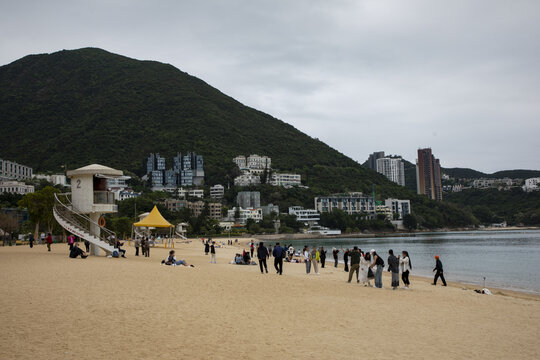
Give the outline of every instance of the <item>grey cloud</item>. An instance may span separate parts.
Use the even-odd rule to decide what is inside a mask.
[[[0,43],[0,63],[4,64],[30,53],[51,52],[66,48],[94,46],[132,57],[166,62],[199,77],[242,102],[271,114],[328,143],[356,160],[363,161],[371,151],[380,150],[402,155],[414,162],[417,147],[431,146],[444,166],[459,166],[491,171],[509,168],[538,168],[540,95],[540,47],[536,45],[540,32],[540,4],[536,1],[301,1],[83,1],[16,2],[0,4],[0,29],[5,35]]]

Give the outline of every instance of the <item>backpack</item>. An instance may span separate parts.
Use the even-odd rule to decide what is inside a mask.
[[[379,266],[385,267],[384,266],[384,261],[381,257],[377,255],[376,265]]]

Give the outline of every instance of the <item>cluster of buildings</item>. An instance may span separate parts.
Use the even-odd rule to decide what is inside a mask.
[[[203,156],[189,152],[183,156],[180,152],[173,159],[172,168],[166,169],[166,159],[158,154],[151,153],[145,161],[146,178],[149,182],[150,186],[153,191],[160,190],[175,189],[180,186],[185,186],[202,185],[204,181],[204,165]]]
[[[537,178],[530,178],[525,180],[524,183],[523,188],[522,186],[523,191],[527,192],[536,191],[540,190],[540,177],[535,177]]]
[[[33,169],[27,166],[19,164],[13,161],[5,160],[0,158],[0,194],[4,193],[17,194],[23,195],[34,192],[34,185],[28,185],[23,181],[31,180],[33,176]]]
[[[385,151],[378,151],[380,152],[375,152],[369,156],[367,163],[368,167],[373,170],[383,175],[392,181],[401,186],[405,186],[405,176],[404,163],[401,157],[391,157],[385,156]]]
[[[281,186],[286,187],[301,186],[301,175],[298,174],[273,172],[271,166],[271,158],[267,156],[260,156],[256,154],[253,154],[248,156],[240,155],[234,158],[233,161],[238,167],[242,173],[242,174],[234,179],[234,184],[237,186],[244,186],[257,185],[261,183],[261,177],[266,177],[265,181],[274,186]]]
[[[193,215],[197,216],[201,215],[206,205],[209,211],[208,216],[213,219],[220,221],[222,218],[222,204],[219,202],[205,202],[201,200],[193,201],[189,201],[185,199],[167,199],[161,202],[169,211],[179,211],[186,208],[191,210]]]

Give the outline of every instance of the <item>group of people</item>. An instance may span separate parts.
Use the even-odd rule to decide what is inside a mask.
[[[210,263],[214,263],[215,264],[217,263],[216,258],[216,250],[215,252],[216,245],[214,240],[213,242],[211,238],[210,238],[205,241],[203,240],[205,251],[205,255],[208,255],[210,252]]]
[[[268,273],[267,261],[272,255],[274,258],[274,267],[277,274],[282,275],[283,271],[283,260],[285,256],[286,252],[285,248],[281,247],[279,242],[276,243],[273,249],[272,249],[271,245],[268,249],[264,244],[264,242],[260,242],[257,247],[257,256],[259,263],[261,274]],[[264,269],[265,272],[263,272],[263,267]]]
[[[147,237],[141,237],[137,236],[135,239],[134,243],[135,249],[135,256],[139,256],[139,248],[141,248],[142,256],[147,257],[149,257],[150,253],[150,239]],[[125,251],[124,249],[124,253],[125,255]]]

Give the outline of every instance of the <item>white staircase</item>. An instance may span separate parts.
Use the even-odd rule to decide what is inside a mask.
[[[67,231],[97,246],[105,251],[108,255],[117,249],[106,239],[112,235],[113,235],[112,239],[116,239],[115,233],[103,227],[101,227],[102,234],[100,238],[91,234],[90,231],[90,223],[99,226],[88,217],[74,210],[69,197],[70,194],[55,194],[55,204],[53,210],[53,214],[57,222]]]
[[[175,235],[184,240],[188,240],[188,238],[183,235],[179,230],[177,226],[175,229]]]

